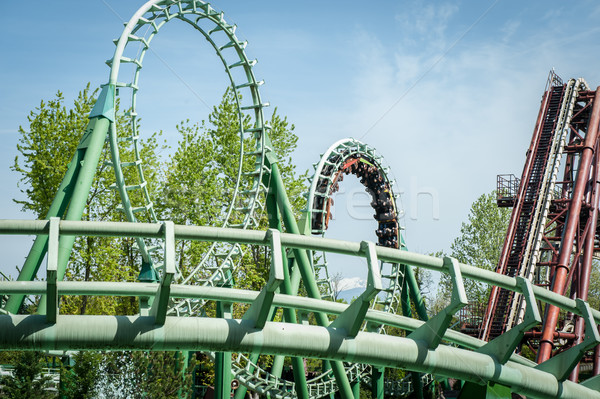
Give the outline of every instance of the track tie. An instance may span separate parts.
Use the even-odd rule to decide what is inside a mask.
[[[152,253],[160,251],[164,250],[163,249],[163,247],[159,245],[153,245],[155,246],[151,246],[147,247],[147,252]]]
[[[264,84],[264,80],[260,80],[262,81],[254,82],[248,82],[235,86],[235,89],[239,89],[249,87],[258,87],[263,85]]]
[[[225,49],[234,47],[240,49],[245,49],[247,45],[248,42],[246,41],[239,41],[235,40],[237,41],[231,41],[224,45],[220,47],[219,46],[219,51],[223,51]]]
[[[245,152],[244,155],[249,156],[255,156],[262,155],[263,151],[259,149],[254,151]],[[266,154],[267,150],[265,147],[265,152]]]
[[[132,161],[122,162],[120,163],[121,167],[137,166],[141,164],[142,162],[139,158],[138,160]]]
[[[133,136],[120,137],[116,140],[119,142],[133,142],[139,140],[139,135],[137,135]],[[137,116],[137,113],[133,113],[131,116]],[[130,116],[128,113],[125,113],[126,116]]]
[[[147,185],[147,181],[143,181],[142,183],[133,185],[129,185],[125,186],[126,190],[129,191],[130,191],[143,188]],[[117,190],[117,186],[116,183],[113,183],[108,187],[113,190]]]
[[[239,108],[242,110],[253,110],[267,107],[270,105],[267,101],[267,103],[255,104],[249,106],[245,106]]]
[[[251,60],[244,59],[246,60],[241,60],[238,62],[228,65],[228,69],[231,69],[237,67],[246,65],[250,67],[252,67],[257,64],[257,59]]]
[[[128,83],[118,82],[115,85],[115,87],[120,88],[130,88],[137,91],[139,88],[138,86],[132,83]]]

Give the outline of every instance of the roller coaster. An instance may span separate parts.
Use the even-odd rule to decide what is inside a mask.
[[[582,79],[563,82],[553,72],[546,87],[522,177],[498,177],[498,205],[514,207],[498,269],[493,272],[446,257],[440,258],[409,252],[403,238],[393,181],[382,157],[369,145],[348,137],[329,146],[315,167],[305,208],[299,220],[292,210],[264,116],[265,104],[252,69],[256,62],[245,55],[246,42],[236,38],[237,26],[226,23],[224,14],[202,0],[152,0],[143,5],[127,23],[108,62],[110,74],[89,117],[89,122],[45,220],[0,220],[1,235],[35,235],[35,241],[16,281],[0,281],[0,350],[153,350],[204,351],[215,360],[215,397],[230,398],[232,378],[241,384],[234,397],[241,399],[250,391],[272,398],[358,398],[360,383],[370,386],[374,398],[420,396],[424,387],[449,377],[463,381],[461,397],[511,397],[512,393],[534,398],[600,398],[600,374],[598,358],[600,311],[590,308],[587,299],[592,262],[597,249],[600,164],[598,153],[600,90],[592,91]],[[179,225],[158,219],[144,172],[136,104],[143,61],[154,37],[166,23],[177,20],[187,23],[206,39],[222,62],[234,94],[240,124],[237,174],[226,209],[214,226]],[[142,264],[137,282],[64,281],[65,273],[76,237],[125,237],[135,239]],[[348,173],[357,176],[369,194],[378,226],[373,241],[351,242],[326,238],[333,196]],[[104,148],[109,147],[122,212],[128,222],[81,221],[86,202]],[[326,265],[328,254],[365,258],[369,275],[365,291],[349,305],[335,302]],[[61,296],[137,296],[141,311],[135,316],[61,314]],[[412,268],[425,268],[450,275],[452,295],[449,305],[432,317],[428,317]],[[253,245],[269,251],[269,280],[260,292],[236,288],[235,276],[245,253]],[[451,328],[460,310],[469,308],[464,278],[493,285],[488,306],[468,332]],[[182,269],[176,261],[175,240],[205,242],[209,244],[199,263]],[[131,100],[125,115],[131,127],[127,136],[116,128],[116,102],[118,98]],[[25,297],[40,296],[36,314],[20,314]],[[403,379],[385,379],[385,368],[398,368],[411,372]],[[321,372],[308,374],[304,358],[321,359]],[[536,362],[519,354],[524,344],[538,353]],[[294,366],[292,378],[282,378],[285,358]],[[593,371],[582,381],[579,364],[593,364]],[[266,354],[274,357],[268,370],[258,359]],[[267,214],[270,229],[257,229],[261,217]],[[124,158],[118,149],[128,145],[133,158]],[[35,280],[46,258],[46,279]],[[233,318],[233,309],[245,309],[241,317]],[[132,80],[119,80],[127,69]],[[251,127],[241,122],[250,117]],[[281,308],[282,320],[274,317]]]

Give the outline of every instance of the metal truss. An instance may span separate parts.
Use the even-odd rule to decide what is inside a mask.
[[[433,375],[452,377],[478,384],[496,383],[532,397],[597,398],[600,380],[595,378],[580,384],[564,381],[586,349],[600,340],[594,326],[600,319],[600,313],[586,304],[531,285],[527,280],[500,275],[446,258],[437,258],[408,252],[401,235],[395,198],[387,169],[372,147],[352,139],[341,140],[328,149],[316,169],[303,218],[297,222],[284,186],[262,111],[265,107],[252,68],[256,62],[245,55],[246,42],[236,38],[236,26],[226,23],[223,13],[202,0],[152,0],[143,5],[126,25],[109,62],[110,75],[89,117],[89,122],[45,221],[0,220],[0,233],[37,236],[17,281],[0,281],[0,349],[45,350],[176,350],[207,351],[214,357],[216,397],[229,397],[231,378],[237,378],[242,384],[235,397],[240,399],[248,389],[276,398],[320,398],[337,391],[345,399],[356,397],[360,380],[370,382],[378,399],[386,392],[401,397],[431,381]],[[144,58],[155,36],[167,22],[181,20],[195,29],[210,44],[225,67],[236,102],[239,124],[239,147],[230,202],[215,227],[174,225],[171,221],[158,222],[144,172],[136,105]],[[522,323],[488,343],[449,329],[453,316],[467,303],[463,275],[522,295],[527,306]],[[138,283],[62,281],[77,236],[90,237],[102,236],[135,238],[142,261]],[[373,190],[379,242],[350,242],[310,236],[312,232],[323,235],[327,226],[327,206],[342,173],[358,162],[368,190]],[[588,335],[582,343],[539,365],[513,353],[525,332],[540,322],[536,301],[541,301],[580,316]],[[334,253],[365,258],[368,266],[368,284],[364,291],[350,306],[323,299],[332,293],[318,278],[327,277],[326,264],[316,264],[314,253]],[[115,176],[125,222],[80,222],[101,154],[108,142]],[[135,316],[102,315],[80,316],[61,314],[60,297],[70,295],[107,296],[131,296],[139,298],[140,314]],[[429,320],[418,294],[411,267],[421,267],[449,274],[454,284],[451,304]],[[268,247],[271,261],[269,280],[260,292],[235,289],[234,275],[247,245]],[[178,268],[175,259],[175,240],[203,241],[210,244],[201,261],[186,273]],[[400,381],[383,381],[384,366],[415,371],[414,376]],[[41,295],[37,315],[17,315],[25,296]],[[323,359],[324,372],[307,380],[304,357]],[[281,378],[284,357],[291,357],[294,373],[293,382]],[[274,355],[273,367],[268,371],[259,366],[259,355]],[[262,216],[268,216],[269,231],[253,230]],[[33,281],[46,257],[46,281]],[[117,131],[117,118],[127,118],[128,132]],[[422,321],[411,318],[409,294]],[[122,115],[116,114],[117,99],[128,106]],[[216,313],[209,318],[203,305],[214,304]],[[401,330],[399,336],[378,333],[392,328]],[[125,181],[129,167],[135,171],[133,181]],[[244,309],[243,317],[233,318],[233,309]],[[307,296],[298,296],[300,281]],[[280,321],[274,321],[277,309],[282,309]]]
[[[82,222],[53,219],[46,221],[0,220],[0,234],[44,235],[49,237],[47,281],[0,281],[0,294],[44,295],[48,297],[46,315],[17,315],[4,311],[0,318],[0,349],[47,350],[123,349],[144,350],[202,350],[258,353],[291,356],[311,356],[329,360],[362,363],[385,367],[397,367],[480,383],[497,383],[529,397],[599,398],[597,377],[579,384],[565,380],[587,347],[600,341],[595,325],[600,323],[600,312],[589,308],[586,302],[565,297],[531,284],[521,277],[512,278],[460,263],[450,258],[438,258],[365,243],[343,241],[279,232],[275,230],[255,231],[224,228],[174,225],[170,222],[155,223]],[[273,256],[269,281],[261,292],[209,286],[191,286],[172,283],[167,272],[158,283],[83,282],[57,281],[55,272],[58,242],[64,238],[78,235],[152,238],[163,242],[168,270],[173,270],[168,260],[176,239],[261,245],[276,249],[316,250],[366,258],[371,266],[375,259],[421,267],[449,274],[454,282],[452,301],[448,307],[427,322],[364,307],[360,299],[348,305],[317,299],[276,293],[284,272],[281,258]],[[467,301],[463,283],[464,277],[492,284],[522,294],[527,300],[528,310],[521,328],[516,327],[488,343],[448,329],[451,318]],[[539,365],[513,353],[524,332],[540,321],[537,301],[548,303],[578,315],[586,321],[586,338],[580,347],[572,348]],[[64,295],[128,296],[151,297],[156,305],[148,316],[83,316],[61,315],[59,297]],[[240,320],[221,317],[184,317],[168,316],[165,304],[171,298],[185,298],[234,303],[247,303],[251,306]],[[269,321],[266,316],[274,306],[306,312],[326,313],[335,319],[327,326]],[[365,321],[399,328],[406,331],[406,337],[377,334],[358,330]],[[363,296],[365,300],[381,289],[381,277],[373,266],[369,267],[369,283]]]

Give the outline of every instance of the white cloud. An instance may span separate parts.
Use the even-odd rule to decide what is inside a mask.
[[[365,288],[366,286],[366,280],[363,279],[359,277],[352,277],[348,278],[344,278],[340,281],[339,286],[339,291],[345,291],[357,288]]]
[[[398,21],[402,34],[402,40],[405,44],[409,44],[421,46],[424,44],[430,47],[440,48],[446,46],[446,32],[449,23],[458,10],[458,6],[450,3],[435,4],[426,4],[421,0],[417,0],[407,7],[405,7],[402,13],[396,15],[396,21]]]

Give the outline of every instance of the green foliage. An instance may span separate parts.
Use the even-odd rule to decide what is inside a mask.
[[[176,126],[181,136],[177,149],[166,162],[160,189],[161,194],[157,196],[157,208],[163,219],[169,219],[179,224],[222,226],[225,222],[225,216],[232,201],[239,168],[240,145],[251,149],[254,137],[245,137],[243,143],[240,138],[240,122],[233,91],[227,90],[220,104],[214,107],[207,121],[191,125],[189,119]],[[305,206],[302,194],[306,189],[305,183],[306,173],[298,176],[290,156],[296,147],[298,139],[286,118],[279,116],[276,109],[268,122],[271,127],[269,137],[279,161],[280,171],[296,214]],[[265,248],[249,246],[245,252],[236,280],[236,287],[257,290],[263,287],[268,277],[269,257]],[[201,242],[181,242],[177,243],[179,268],[185,276],[202,260],[210,244]],[[268,229],[268,215],[264,212],[259,215],[258,228]],[[229,219],[229,223],[240,223],[244,215],[233,210]],[[242,170],[252,170],[255,161],[253,157],[245,157]],[[246,115],[242,121],[244,130],[251,128],[251,119]],[[240,186],[240,191],[251,187]],[[250,181],[242,184],[249,185]]]
[[[223,225],[227,211],[233,200],[234,186],[238,174],[240,149],[251,147],[253,137],[240,138],[239,117],[233,92],[228,90],[205,122],[194,124],[188,120],[177,125],[180,140],[176,149],[163,164],[158,154],[165,147],[159,143],[160,133],[140,142],[141,157],[144,161],[144,172],[159,218],[189,225]],[[88,121],[87,117],[95,102],[96,91],[91,92],[88,85],[75,100],[72,107],[66,107],[62,93],[58,92],[55,98],[43,102],[28,116],[29,127],[20,127],[19,156],[15,158],[13,169],[21,175],[20,186],[26,198],[14,200],[26,210],[34,212],[39,219],[45,217]],[[137,389],[123,391],[123,397],[141,397],[141,392],[148,392],[148,397],[175,397],[179,388],[191,382],[189,374],[182,374],[182,359],[171,353],[120,352],[112,354],[80,352],[72,369],[63,371],[64,394],[70,397],[90,397],[94,395],[93,379],[98,380],[98,369],[111,377],[116,388],[128,377]],[[135,281],[140,268],[140,255],[133,240],[104,237],[81,237],[76,240],[64,279],[83,281]],[[291,160],[298,139],[291,124],[275,110],[268,122],[270,126],[269,135],[290,200],[297,215],[303,207],[306,173],[298,175]],[[114,171],[104,161],[110,161],[110,150],[107,144],[102,154],[83,216],[83,220],[125,220],[116,209],[121,199],[110,186],[115,182]],[[61,297],[61,314],[138,314],[137,298],[132,297],[115,297],[109,298],[78,296]],[[236,287],[259,290],[265,285],[270,265],[269,250],[263,247],[248,246],[235,279]],[[183,275],[187,276],[206,254],[209,243],[177,241],[178,266]],[[130,136],[132,129],[123,117],[117,117],[116,125],[120,136]],[[122,142],[119,149],[121,161],[134,161],[134,150]],[[124,168],[125,180],[130,184],[140,183],[136,168]],[[269,222],[265,211],[258,215],[258,228],[266,229]],[[243,170],[253,170],[255,158],[246,156],[242,166]],[[143,202],[139,190],[129,191],[132,204]],[[232,223],[240,222],[243,214],[234,210],[228,220]],[[242,120],[243,130],[251,128],[251,119],[247,116]],[[238,317],[246,310],[246,306],[237,306],[233,315]],[[249,189],[250,181],[237,189]],[[212,382],[209,372],[206,385]],[[150,221],[141,215],[139,221]],[[185,395],[187,387],[178,393]]]
[[[22,193],[26,195],[27,200],[15,199],[26,210],[34,212],[39,219],[45,217],[88,122],[88,116],[95,103],[97,91],[90,91],[89,84],[78,95],[71,108],[67,107],[60,90],[52,100],[44,101],[28,116],[29,127],[18,127],[21,135],[17,149],[21,156],[16,156],[12,169],[21,175],[20,184]],[[139,270],[140,260],[133,240],[104,237],[78,237],[66,272],[66,279],[84,281],[135,281]],[[106,145],[99,163],[83,216],[83,220],[123,220],[123,216],[116,210],[120,199],[110,187],[115,181],[114,171],[104,161],[110,160],[110,150]],[[94,314],[133,314],[137,312],[137,301],[128,297],[100,298],[76,297],[70,296],[62,299],[61,313]],[[140,153],[144,159],[145,173],[152,187],[156,180],[160,164],[158,153],[161,147],[158,142],[158,135],[154,135],[141,142]],[[117,129],[124,135],[131,134],[131,127],[123,117],[117,117]],[[120,152],[123,161],[133,160],[134,150],[121,143]],[[136,171],[130,168],[123,171],[127,180],[133,184],[139,181]],[[133,201],[139,201],[140,193],[131,193]]]
[[[462,262],[477,266],[489,270],[493,270],[497,265],[504,241],[511,212],[510,208],[501,208],[496,205],[496,195],[493,191],[492,193],[482,195],[472,204],[468,218],[468,222],[461,225],[460,236],[455,239],[451,246],[452,256]]]
[[[455,239],[451,246],[451,256],[455,257],[459,262],[465,263],[489,270],[494,270],[497,266],[505,238],[510,218],[511,210],[507,208],[499,208],[496,203],[496,192],[481,195],[472,205],[467,223],[463,223],[461,227],[461,235]],[[489,286],[472,280],[465,280],[465,288],[471,301],[485,302],[489,294]]]
[[[590,278],[590,282],[588,294],[588,301],[592,309],[600,309],[600,263],[596,258],[592,262],[592,269]]]
[[[56,97],[47,101],[41,101],[39,106],[28,115],[29,129],[19,127],[20,138],[17,148],[22,157],[16,156],[11,169],[21,174],[20,184],[21,192],[27,195],[27,200],[13,200],[17,203],[21,204],[24,211],[31,211],[39,218],[43,218],[47,212],[65,173],[88,121],[87,116],[93,107],[97,90],[91,92],[89,82],[85,89],[79,93],[71,109],[66,108],[62,92],[58,91]]]
[[[143,393],[142,397],[157,399],[186,398],[191,397],[193,387],[192,374],[195,363],[195,355],[191,360],[189,368],[185,361],[185,356],[180,352],[133,352],[133,360],[136,365],[136,369],[139,374],[139,379],[141,383],[138,390]]]
[[[61,370],[61,379],[60,392],[61,398],[68,399],[88,399],[95,398],[97,393],[97,382],[99,377],[101,364],[103,358],[101,353],[80,351],[73,358],[74,364],[72,368],[64,367]]]
[[[42,374],[43,365],[43,358],[41,353],[37,352],[21,352],[17,360],[12,377],[3,377],[0,381],[1,388],[0,393],[0,398],[9,398],[20,399],[24,398],[33,399],[43,399],[55,397],[52,393],[48,391],[51,385],[51,381],[50,377]]]
[[[499,208],[496,204],[496,192],[483,194],[472,204],[467,222],[462,223],[459,236],[451,244],[451,256],[461,262],[489,270],[496,270],[509,222],[511,210],[507,208]],[[465,278],[465,288],[470,301],[483,303],[489,295],[489,288],[485,284]],[[452,287],[448,274],[442,274],[440,288],[444,298],[449,298]]]
[[[99,396],[104,397],[129,399],[156,398],[162,399],[173,398],[190,398],[193,387],[193,374],[197,363],[194,355],[188,363],[185,356],[180,352],[135,352],[127,351],[123,352],[117,351],[102,354],[102,364],[100,368],[100,374],[96,387]]]

